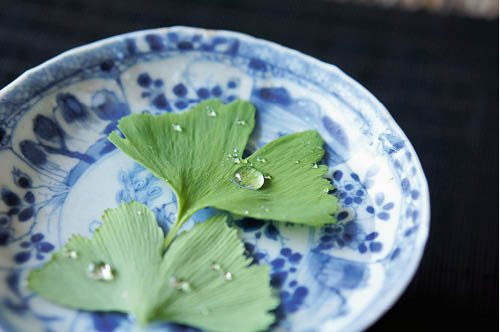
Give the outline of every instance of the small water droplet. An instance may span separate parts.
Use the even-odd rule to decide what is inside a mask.
[[[301,162],[299,160],[295,160],[294,162],[295,164],[299,164]]]
[[[262,205],[261,208],[266,212],[270,211],[269,210],[269,209]]]
[[[174,131],[181,132],[183,131],[182,127],[178,124],[172,124],[172,128]]]
[[[231,272],[227,272],[225,273],[224,274],[224,279],[229,281],[230,280],[234,279],[233,278],[233,276]]]
[[[262,173],[258,170],[250,166],[244,166],[237,169],[232,178],[233,183],[244,189],[257,190],[263,186],[264,182],[264,177]]]
[[[215,271],[219,271],[221,268],[222,267],[218,264],[214,262],[213,261],[210,265],[210,268]]]
[[[248,215],[249,213],[248,209],[247,211],[246,209],[244,212],[245,215]]]
[[[259,157],[261,156],[257,156],[256,160],[259,162],[265,163],[268,161],[264,158]]]
[[[238,149],[236,147],[235,149],[234,147],[233,152],[237,154],[238,153]]]
[[[328,188],[324,188],[323,191],[324,193],[328,193],[330,189]]]
[[[95,280],[104,281],[110,281],[114,279],[114,274],[110,265],[109,264],[100,262],[101,263],[95,263],[97,264],[92,263],[88,265],[88,276],[93,279]]]
[[[170,281],[170,285],[174,288],[178,290],[180,290],[184,292],[189,292],[192,290],[190,285],[187,281],[181,280],[176,279],[178,278],[172,277],[171,277]]]
[[[323,149],[323,147],[319,145],[315,147],[318,149]]]
[[[210,117],[216,117],[217,115],[216,111],[214,109],[207,107],[207,115]]]
[[[246,123],[246,121],[244,120],[238,119],[234,122],[238,125],[245,125]]]
[[[142,215],[142,211],[137,211],[137,215],[140,215],[138,216]]]
[[[74,259],[78,258],[78,253],[75,251],[70,249],[66,249],[64,253],[64,257],[65,257],[69,258]]]
[[[317,169],[319,166],[318,167],[317,163],[314,163],[312,166],[313,169]]]
[[[232,158],[232,162],[236,164],[237,164],[241,163],[241,159],[237,157],[238,158]]]
[[[266,180],[270,180],[273,178],[269,175],[264,175],[264,179]]]

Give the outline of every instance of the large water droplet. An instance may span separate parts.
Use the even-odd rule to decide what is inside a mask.
[[[114,274],[110,265],[106,263],[101,262],[99,263],[93,263],[89,264],[88,269],[88,276],[93,279],[101,281],[110,281],[114,279]]]
[[[253,167],[249,166],[244,166],[239,168],[238,168],[234,174],[232,179],[233,183],[234,183],[240,187],[245,189],[256,190],[260,189],[264,183],[264,175],[258,170]]]
[[[182,127],[178,124],[172,124],[172,128],[174,131],[181,132],[183,131]]]

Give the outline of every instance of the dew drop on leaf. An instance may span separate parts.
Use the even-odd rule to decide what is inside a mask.
[[[181,280],[176,279],[178,278],[172,277],[171,277],[170,281],[170,285],[174,288],[178,290],[180,290],[184,292],[189,292],[192,290],[190,285],[187,281]]]
[[[217,115],[216,111],[214,109],[208,108],[207,109],[207,115],[210,117],[216,117]]]
[[[70,249],[66,249],[64,253],[64,257],[65,257],[69,258],[74,259],[78,258],[78,253],[75,251]]]
[[[181,132],[183,131],[182,127],[178,124],[172,124],[172,128],[174,131]]]
[[[106,263],[101,262],[99,263],[93,263],[89,264],[88,269],[88,276],[93,279],[95,280],[104,281],[110,281],[114,279],[114,274],[110,265]]]
[[[244,166],[237,169],[234,174],[232,179],[234,184],[235,184],[242,188],[252,190],[258,190],[263,186],[264,182],[264,175],[258,170],[253,167],[249,166]]]

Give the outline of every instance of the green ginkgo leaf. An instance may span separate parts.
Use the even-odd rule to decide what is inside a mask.
[[[337,209],[337,199],[328,193],[334,187],[323,176],[328,170],[327,166],[317,164],[324,156],[323,141],[317,132],[311,130],[293,134],[279,138],[266,145],[247,158],[241,157],[255,123],[255,109],[251,103],[239,100],[226,105],[215,99],[201,103],[189,111],[179,114],[166,113],[158,116],[147,114],[134,114],[121,119],[118,126],[125,138],[113,131],[109,136],[109,140],[125,153],[170,185],[177,195],[178,207],[177,222],[165,239],[164,248],[166,249],[178,230],[190,216],[200,209],[210,206],[236,214],[255,218],[289,222],[315,226],[335,222],[334,214]]]
[[[269,281],[269,270],[267,266],[250,265],[251,259],[244,257],[244,247],[237,235],[237,231],[227,226],[225,216],[216,216],[194,226],[190,231],[181,233],[165,253],[162,248],[164,238],[152,212],[145,206],[136,202],[122,204],[119,208],[106,210],[103,216],[103,224],[90,239],[76,235],[40,269],[31,271],[28,280],[29,288],[52,302],[69,308],[97,311],[115,311],[132,313],[142,325],[152,320],[163,320],[185,324],[212,331],[264,331],[275,319],[269,312],[279,304],[278,300],[272,296]]]

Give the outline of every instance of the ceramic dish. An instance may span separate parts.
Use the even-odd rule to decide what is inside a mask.
[[[160,223],[167,227],[173,222],[176,211],[175,197],[169,188],[110,144],[106,138],[121,117],[136,112],[181,112],[208,98],[218,98],[225,102],[238,98],[249,100],[257,106],[257,125],[249,144],[252,150],[282,135],[309,129],[316,129],[326,141],[328,167],[341,204],[336,225],[315,228],[263,221],[244,221],[239,223],[247,248],[261,263],[270,264],[273,285],[281,296],[277,330],[302,332],[323,331],[359,331],[365,329],[384,313],[402,293],[414,274],[422,255],[429,228],[429,202],[427,184],[416,154],[408,140],[383,106],[367,91],[337,68],[276,44],[234,32],[174,27],[125,34],[71,50],[27,72],[0,92],[0,326],[6,331],[133,331],[138,329],[126,316],[118,313],[93,313],[72,311],[51,304],[27,290],[25,279],[30,269],[39,266],[75,232],[89,236],[100,224],[100,217],[104,209],[117,206],[120,201],[138,200],[154,210]],[[190,331],[195,329],[169,324],[155,323],[148,331]],[[206,210],[195,215],[186,227],[203,220],[212,211]]]

